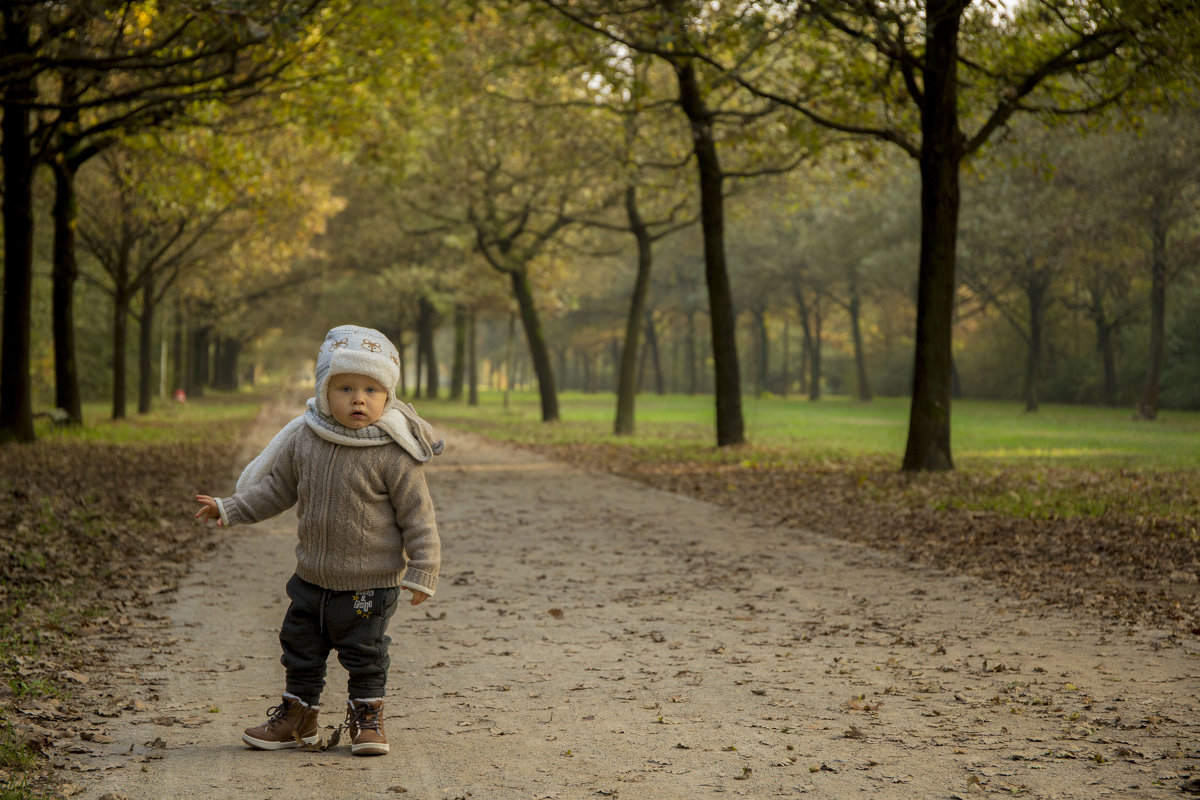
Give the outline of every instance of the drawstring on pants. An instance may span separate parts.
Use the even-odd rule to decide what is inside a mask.
[[[331,591],[327,589],[322,589],[322,594],[321,601],[319,605],[319,632],[324,633],[324,612],[331,595]]]

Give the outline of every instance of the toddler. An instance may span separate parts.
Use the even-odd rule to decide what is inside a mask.
[[[298,521],[297,565],[285,589],[291,601],[279,635],[287,684],[280,704],[269,709],[266,723],[243,732],[243,742],[256,749],[275,750],[319,742],[317,716],[331,648],[349,674],[346,726],[354,755],[380,755],[390,751],[381,719],[389,663],[387,626],[403,590],[411,592],[413,607],[435,594],[440,566],[440,541],[422,464],[442,452],[444,441],[432,441],[432,428],[393,393],[399,378],[399,352],[383,334],[370,328],[343,326],[329,330],[317,358],[315,396],[307,401],[305,413],[290,422],[244,470],[231,498],[195,497],[202,506],[195,516],[224,526],[263,521],[296,504]]]

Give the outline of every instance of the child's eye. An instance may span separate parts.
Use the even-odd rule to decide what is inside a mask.
[[[367,393],[372,394],[376,392],[377,391],[375,387],[367,387],[366,390]]]

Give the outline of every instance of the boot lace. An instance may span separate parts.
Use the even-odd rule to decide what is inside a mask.
[[[282,724],[288,716],[291,708],[291,705],[285,701],[275,706],[268,708],[267,713],[269,718],[266,727],[273,728]]]
[[[346,727],[360,731],[370,729],[382,734],[381,726],[382,718],[382,712],[368,705],[353,705],[348,709]]]

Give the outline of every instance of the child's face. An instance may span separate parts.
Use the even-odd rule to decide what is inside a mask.
[[[331,413],[335,420],[346,428],[359,429],[372,425],[380,419],[386,407],[388,392],[379,382],[368,376],[350,373],[342,373],[329,378],[327,394]]]

